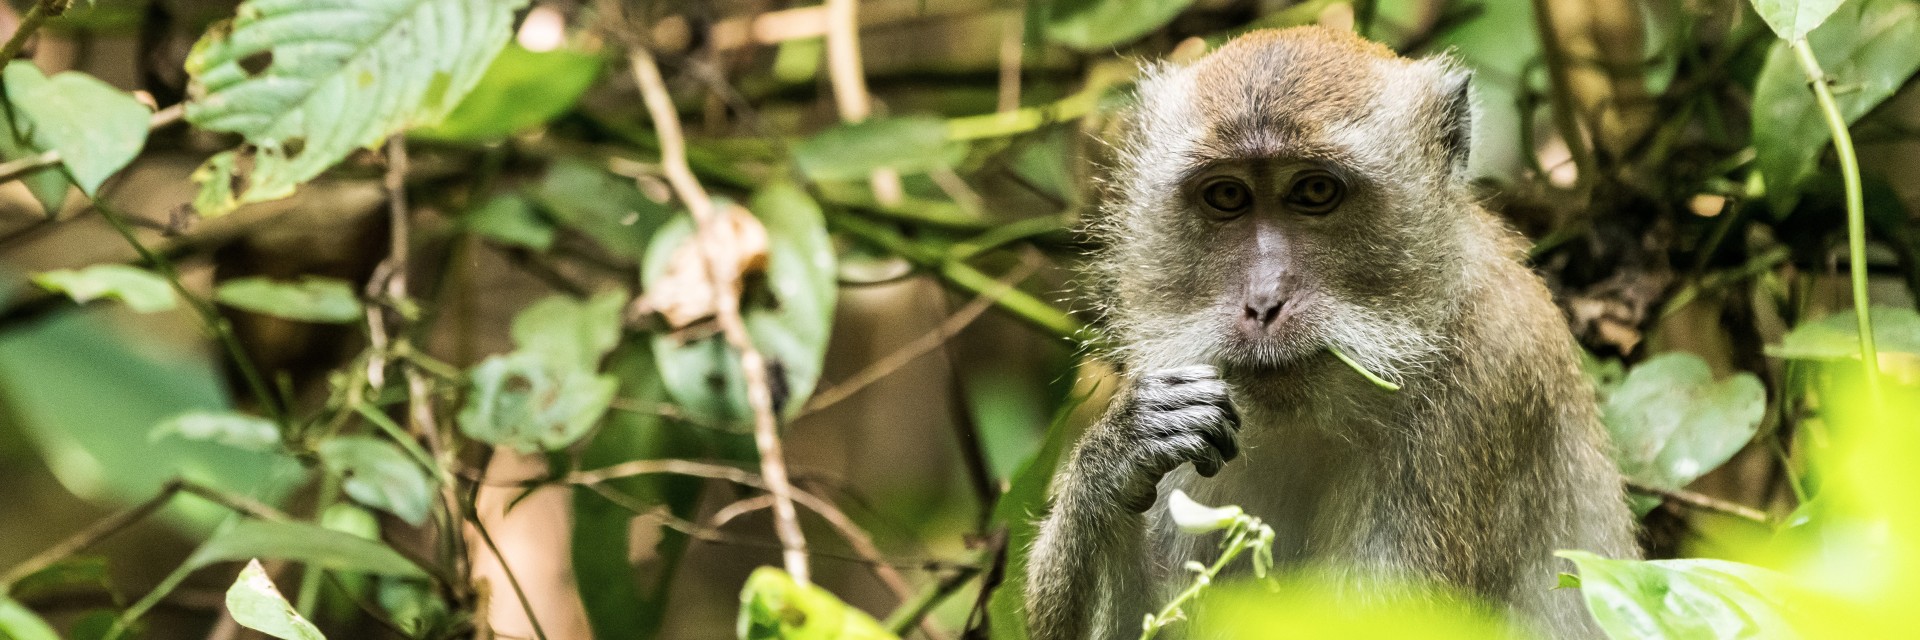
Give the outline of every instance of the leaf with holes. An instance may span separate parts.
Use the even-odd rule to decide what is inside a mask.
[[[14,126],[34,148],[59,152],[66,172],[86,195],[94,196],[102,183],[134,159],[145,144],[151,111],[132,96],[92,76],[74,70],[47,77],[30,61],[15,61],[5,66],[4,77],[7,98],[13,110]]]
[[[228,611],[239,625],[283,640],[326,640],[320,631],[296,611],[275,586],[257,558],[248,562],[226,594],[225,603]]]
[[[97,264],[78,270],[65,269],[40,273],[33,277],[35,283],[50,291],[64,293],[76,302],[83,303],[102,298],[119,299],[135,312],[146,313],[173,309],[178,305],[175,293],[166,279],[145,269],[122,264]]]
[[[1724,463],[1752,439],[1765,412],[1765,388],[1756,376],[1743,372],[1716,382],[1707,364],[1696,355],[1674,352],[1657,355],[1631,368],[1622,383],[1608,394],[1603,405],[1603,420],[1614,438],[1616,462],[1629,478],[1656,487],[1677,490]]]
[[[791,184],[775,183],[756,193],[747,208],[764,226],[768,245],[764,280],[746,288],[741,305],[743,321],[756,346],[768,362],[776,405],[788,416],[795,414],[814,390],[819,377],[832,321],[837,289],[834,250],[818,205],[803,191]],[[656,333],[653,344],[659,370],[670,394],[693,419],[719,424],[747,424],[752,421],[738,355],[719,334],[688,336],[692,332]],[[680,217],[662,228],[653,238],[643,264],[642,279],[649,291],[666,278],[675,249],[694,233],[690,218]]]
[[[250,0],[239,5],[234,19],[214,26],[195,45],[184,63],[191,78],[185,117],[199,128],[241,134],[251,149],[251,168],[232,204],[281,199],[355,150],[376,145],[389,135],[415,127],[439,123],[477,83],[510,35],[515,13],[527,0]],[[202,176],[206,181],[226,179],[242,165],[234,163],[226,176],[210,170]]]
[[[1807,35],[1807,42],[1835,87],[1835,100],[1846,122],[1853,123],[1894,94],[1920,67],[1920,21],[1920,4],[1907,0],[1858,0],[1843,7],[1838,15]],[[1786,42],[1776,42],[1767,57],[1754,87],[1752,131],[1756,168],[1765,180],[1770,211],[1782,218],[1791,212],[1808,177],[1816,171],[1818,159],[1831,148],[1831,133],[1796,57]]]
[[[262,277],[239,278],[222,283],[216,288],[215,297],[220,303],[253,312],[294,320],[321,323],[350,323],[362,320],[362,307],[352,286],[340,279],[312,276],[305,276],[293,281],[277,281]]]
[[[586,434],[610,406],[618,381],[612,376],[598,374],[601,361],[619,341],[625,295],[612,290],[585,301],[556,295],[530,305],[516,316],[510,331],[518,348],[510,354],[491,356],[470,371],[468,397],[457,418],[460,429],[470,437],[498,445],[512,446],[527,452],[558,449],[572,444]]]
[[[390,512],[412,525],[419,526],[427,517],[433,495],[433,483],[423,469],[391,442],[367,436],[339,436],[321,443],[318,448],[320,458],[329,471],[341,477],[343,490],[360,504]]]

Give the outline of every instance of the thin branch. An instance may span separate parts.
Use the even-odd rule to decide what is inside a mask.
[[[33,5],[22,19],[17,29],[0,48],[0,66],[9,63],[19,55],[27,39],[38,30],[48,18],[57,17],[66,11],[71,5],[71,0],[40,0]]]
[[[661,143],[662,167],[670,185],[691,213],[697,228],[696,238],[713,290],[715,317],[728,343],[737,351],[746,385],[748,403],[754,413],[755,439],[768,489],[774,496],[775,530],[782,543],[785,569],[798,583],[810,583],[804,536],[799,526],[788,475],[765,360],[752,341],[740,314],[736,267],[729,266],[721,244],[723,236],[710,199],[688,165],[685,143],[678,118],[652,55],[643,47],[632,47],[629,61]]]
[[[530,601],[506,558],[492,538],[477,513],[468,512],[468,521],[472,524],[486,546],[498,562],[512,589],[519,601],[536,637],[540,640],[548,639]]]
[[[1012,291],[1017,284],[1031,275],[1038,266],[1031,260],[1026,260],[1021,266],[997,281],[1003,286],[983,292],[933,330],[870,364],[840,383],[814,395],[803,410],[802,415],[823,410],[856,394],[918,358],[938,348],[966,328],[997,303],[1006,292]]]
[[[871,115],[872,103],[866,84],[859,46],[857,0],[826,0],[826,42],[829,79],[841,120],[848,123],[857,123],[865,120]],[[901,202],[904,196],[904,190],[899,173],[894,169],[882,167],[874,170],[869,179],[876,201],[885,207]]]
[[[253,499],[235,495],[191,481],[176,478],[167,482],[153,497],[100,520],[70,536],[61,542],[48,548],[0,575],[0,592],[17,582],[91,547],[140,522],[166,505],[179,493],[190,493],[239,513],[266,520],[291,521],[288,515]]]
[[[1598,164],[1592,148],[1588,144],[1577,113],[1578,105],[1573,93],[1571,71],[1572,60],[1562,47],[1561,38],[1553,19],[1552,0],[1533,0],[1538,40],[1547,67],[1552,98],[1551,105],[1554,119],[1576,168],[1576,190],[1583,191],[1597,178]]]
[[[976,565],[961,570],[943,578],[917,595],[905,601],[885,622],[885,626],[894,634],[904,636],[908,630],[916,625],[926,628],[926,615],[952,595],[960,591],[961,587],[981,573],[982,569]]]
[[[36,155],[17,159],[0,164],[0,183],[17,179],[33,171],[58,165],[65,161],[58,150],[48,150]],[[177,104],[157,111],[150,116],[149,131],[156,130],[178,122],[182,119],[184,106]]]
[[[1720,513],[1762,524],[1770,524],[1771,521],[1765,513],[1755,508],[1692,491],[1682,490],[1666,489],[1628,480],[1627,486],[1634,491],[1655,495],[1697,508]]]

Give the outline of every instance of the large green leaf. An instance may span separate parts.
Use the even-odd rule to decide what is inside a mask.
[[[29,192],[41,205],[46,215],[51,217],[58,213],[64,204],[72,183],[60,167],[44,167],[23,174],[20,179]],[[15,110],[9,105],[0,102],[5,111],[0,113],[0,160],[17,161],[38,156],[45,150],[34,148],[26,138],[26,134],[15,127]]]
[[[848,605],[830,592],[818,586],[800,584],[782,570],[771,567],[761,567],[750,576],[741,594],[741,603],[735,635],[743,640],[898,640],[869,615]]]
[[[283,640],[326,640],[320,631],[296,611],[275,586],[257,559],[249,561],[226,593],[225,601],[228,612],[239,625]]]
[[[1909,0],[1858,0],[1848,3],[1830,20],[1807,35],[1807,42],[1835,86],[1835,99],[1846,122],[1854,122],[1895,93],[1920,67],[1920,35],[1920,4]],[[1792,210],[1808,177],[1816,170],[1816,160],[1830,147],[1831,133],[1808,85],[1806,76],[1786,41],[1774,44],[1759,75],[1754,92],[1752,130],[1756,167],[1766,181],[1768,205],[1776,216],[1785,216]]]
[[[929,117],[872,118],[858,123],[837,125],[802,141],[793,148],[794,159],[801,170],[813,180],[838,180],[865,179],[875,168],[890,167],[909,174],[950,163],[947,156],[948,128],[942,119]]]
[[[214,26],[194,47],[185,63],[191,79],[185,117],[200,128],[241,134],[254,151],[244,190],[234,196],[238,204],[281,198],[357,149],[373,146],[394,133],[440,122],[476,84],[511,33],[514,14],[527,0],[250,0],[241,4],[233,21]],[[229,179],[227,175],[206,175],[204,184]]]
[[[34,276],[34,281],[45,289],[65,294],[76,302],[83,303],[102,298],[119,299],[135,312],[146,313],[174,309],[178,301],[170,284],[166,279],[145,269],[123,264],[96,264],[78,270],[66,269],[44,272]]]
[[[412,525],[418,526],[425,521],[434,495],[433,482],[422,468],[391,442],[373,437],[348,435],[335,437],[319,444],[318,451],[321,459],[328,469],[342,478],[342,488],[352,498],[362,504],[392,513]]]
[[[140,151],[146,139],[151,111],[130,95],[82,72],[66,71],[48,78],[31,61],[13,61],[4,68],[5,93],[13,110],[14,126],[35,149],[59,151],[66,172],[86,195],[94,195],[105,180],[127,165]]]
[[[1751,0],[1755,10],[1769,26],[1781,39],[1790,41],[1799,39],[1820,26],[1842,4],[1843,0]]]
[[[590,430],[611,404],[617,381],[611,376],[598,374],[600,360],[615,346],[619,337],[621,313],[627,300],[622,292],[609,291],[584,302],[557,295],[533,304],[516,316],[511,333],[519,348],[510,354],[491,356],[471,370],[467,402],[457,417],[461,430],[471,437],[498,445],[512,446],[527,452],[556,449],[573,444]]]
[[[266,558],[291,560],[331,570],[425,579],[429,575],[416,564],[383,543],[305,522],[284,522],[246,519],[215,535],[189,556],[185,563],[194,567],[204,567],[215,563]]]
[[[1767,354],[1776,358],[1811,360],[1858,360],[1860,355],[1857,315],[1850,308],[1795,327],[1783,338],[1781,344],[1767,348]],[[1876,348],[1883,353],[1920,354],[1920,314],[1911,309],[1875,305],[1869,311]]]
[[[83,313],[59,313],[40,321],[19,325],[0,335],[0,402],[44,457],[54,475],[69,490],[84,498],[129,503],[148,500],[169,480],[181,477],[275,502],[303,475],[297,463],[283,456],[241,450],[211,442],[171,438],[149,441],[146,435],[155,424],[189,410],[228,410],[227,384],[204,354],[134,342]],[[229,512],[202,500],[177,500],[165,512],[175,523],[207,527]]]
[[[495,140],[547,122],[569,110],[600,75],[604,60],[600,56],[569,49],[535,52],[510,42],[493,61],[476,86],[439,125],[416,130],[412,135],[430,139],[465,141]]]
[[[304,276],[294,281],[278,281],[263,277],[245,277],[223,282],[215,289],[215,299],[223,304],[254,312],[288,319],[320,323],[353,323],[363,319],[363,311],[354,287],[342,280],[316,276]]]
[[[1716,382],[1707,364],[1697,356],[1679,351],[1654,356],[1632,368],[1618,387],[1609,392],[1603,406],[1603,418],[1614,440],[1616,461],[1628,477],[1649,485],[1676,490],[1724,463],[1752,439],[1765,412],[1765,388],[1755,375],[1743,372]]]
[[[1052,12],[1045,26],[1046,39],[1082,50],[1095,50],[1107,48],[1136,39],[1166,24],[1192,4],[1194,0],[1061,0],[1053,3]]]
[[[797,186],[777,182],[756,193],[748,207],[766,228],[769,244],[764,296],[756,295],[752,286],[743,301],[742,315],[749,333],[773,371],[781,375],[778,388],[785,391],[780,408],[790,416],[803,406],[818,382],[830,331],[837,291],[834,250],[818,205]],[[720,335],[710,335],[688,342],[675,334],[658,334],[652,347],[668,391],[694,419],[719,424],[747,424],[752,420],[737,356]],[[682,216],[656,233],[647,253],[641,279],[651,288],[663,277],[675,248],[692,236],[692,221]]]
[[[36,614],[20,603],[0,594],[0,638],[6,638],[10,640],[59,640],[59,636],[51,626]]]
[[[1562,551],[1557,554],[1574,562],[1579,570],[1581,590],[1588,607],[1607,635],[1617,640],[1719,638],[1798,638],[1787,613],[1788,587],[1783,576],[1755,566],[1721,560],[1689,559],[1644,561],[1608,559],[1582,551]]]
[[[1493,612],[1491,607],[1433,585],[1371,582],[1364,597],[1352,597],[1348,585],[1336,584],[1315,573],[1303,572],[1268,581],[1251,582],[1231,580],[1210,586],[1193,612],[1189,638],[1270,638],[1476,640],[1499,638],[1530,638],[1535,636],[1521,634]]]

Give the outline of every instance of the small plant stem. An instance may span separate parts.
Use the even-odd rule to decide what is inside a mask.
[[[1402,388],[1394,383],[1378,376],[1365,368],[1336,347],[1330,345],[1327,350],[1338,359],[1375,385],[1389,391],[1398,391]]]
[[[1154,615],[1152,623],[1144,627],[1139,640],[1151,640],[1160,629],[1171,623],[1173,615],[1206,588],[1225,566],[1249,548],[1248,541],[1254,529],[1242,523],[1236,526],[1234,532],[1225,546],[1220,557],[1203,572],[1196,576],[1192,583]]]
[[[0,49],[0,66],[9,63],[15,59],[23,48],[27,39],[40,28],[46,19],[60,15],[70,6],[71,0],[38,0],[23,17],[17,29]]]
[[[1790,42],[1791,47],[1810,80],[1809,85],[1814,93],[1832,136],[1841,171],[1845,192],[1849,246],[1850,275],[1859,336],[1859,346],[1870,394],[1877,401],[1880,395],[1877,356],[1870,315],[1866,249],[1866,232],[1863,195],[1857,159],[1846,121],[1837,104],[1826,76],[1807,41],[1803,38]]]
[[[116,210],[96,202],[94,207],[140,256],[166,279],[175,291],[199,316],[205,326],[223,346],[265,413],[284,430],[289,427],[289,422],[278,400],[232,330],[231,324],[209,303],[196,296],[185,287],[172,263],[163,256],[151,250],[140,241],[132,228]]]
[[[477,508],[466,511],[469,520],[485,545],[497,561],[511,588],[523,609],[534,634],[538,640],[549,640],[529,599],[506,558],[491,536],[478,513]]]

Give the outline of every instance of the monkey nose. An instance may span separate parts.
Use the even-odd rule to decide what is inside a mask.
[[[1278,318],[1286,300],[1278,295],[1257,295],[1248,297],[1243,304],[1243,314],[1242,321],[1252,329],[1263,330],[1271,326]]]

